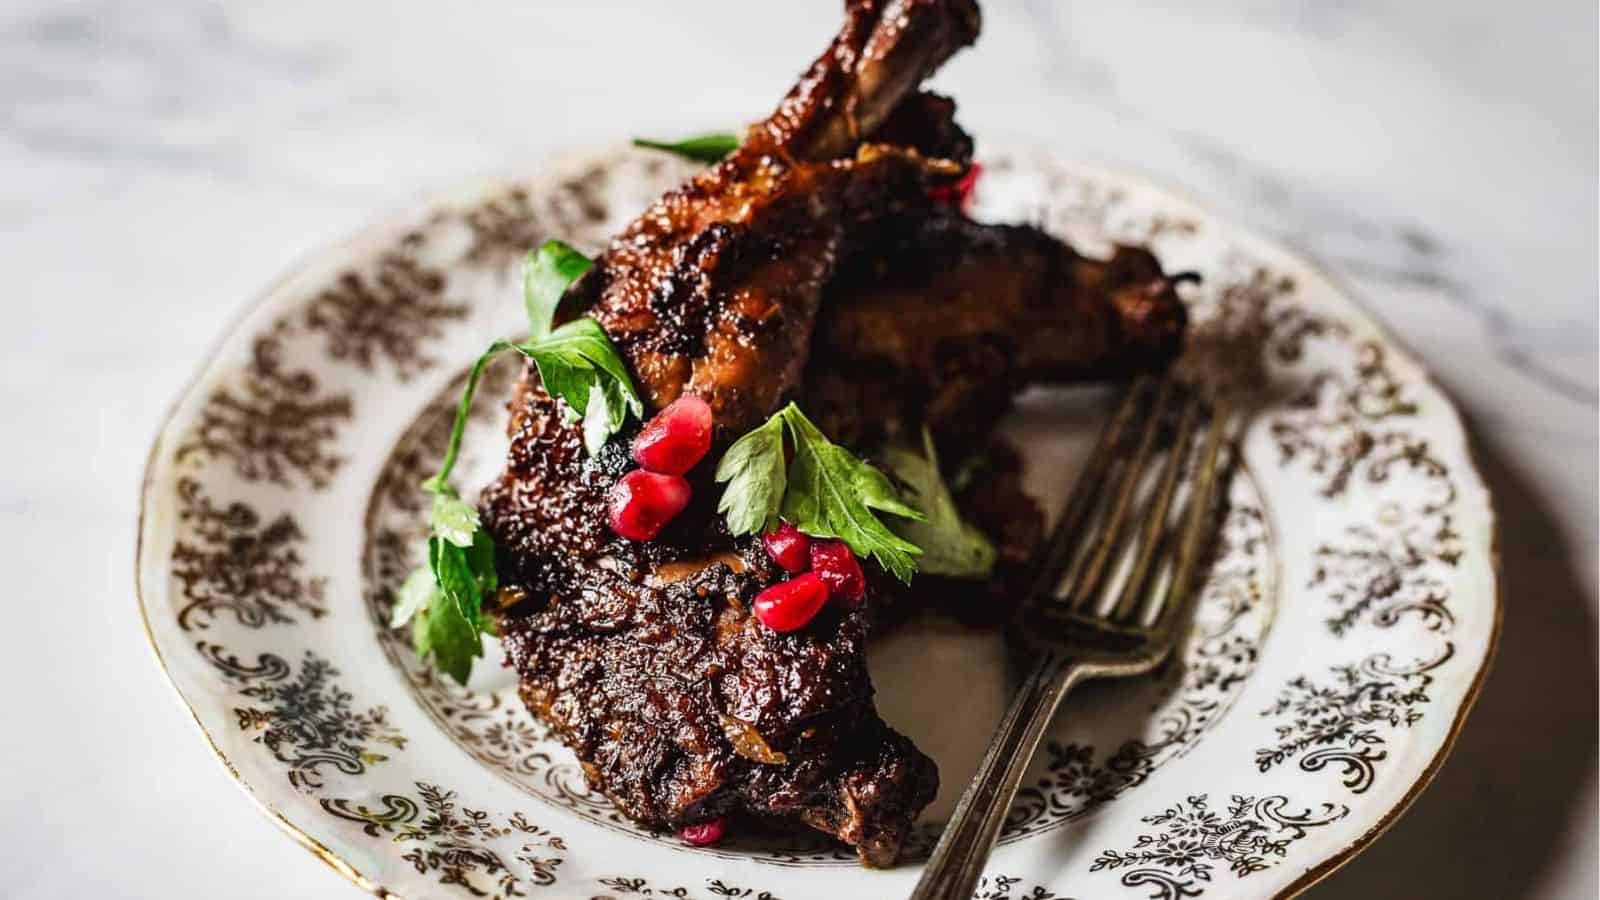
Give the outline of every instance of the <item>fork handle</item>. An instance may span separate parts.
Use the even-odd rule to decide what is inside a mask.
[[[1084,671],[1062,654],[1053,651],[1042,654],[1011,703],[969,787],[964,791],[909,900],[969,900],[997,838],[1027,769],[1060,702]]]

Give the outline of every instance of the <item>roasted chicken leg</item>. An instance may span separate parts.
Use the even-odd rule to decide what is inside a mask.
[[[870,143],[871,131],[887,123],[893,132],[924,132],[941,138],[935,122],[950,109],[911,92],[951,53],[977,36],[977,11],[971,0],[852,0],[844,28],[770,119],[751,128],[740,149],[655,204],[612,242],[592,273],[579,284],[574,302],[599,321],[630,363],[649,404],[659,408],[689,389],[707,398],[716,416],[718,437],[738,436],[767,415],[799,382],[822,292],[840,257],[873,238],[885,220],[915,218],[927,211],[929,181],[959,173],[958,162],[927,157],[916,145]]]

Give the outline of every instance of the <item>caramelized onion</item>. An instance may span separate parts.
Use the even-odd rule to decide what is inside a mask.
[[[780,765],[788,763],[784,753],[773,750],[758,731],[751,724],[734,716],[723,713],[721,719],[724,733],[736,753],[743,757],[763,764]]]

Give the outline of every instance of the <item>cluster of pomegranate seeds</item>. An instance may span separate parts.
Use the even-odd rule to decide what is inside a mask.
[[[624,538],[641,541],[651,540],[688,505],[692,488],[683,476],[707,454],[712,440],[712,411],[704,400],[694,395],[685,395],[663,409],[646,424],[632,444],[632,455],[642,468],[628,473],[612,488],[608,498],[609,524],[613,531]]]
[[[851,608],[860,607],[865,591],[865,576],[858,560],[844,541],[835,539],[812,539],[785,521],[778,528],[763,534],[763,543],[770,557],[782,568],[797,576],[766,588],[757,597],[753,605],[758,619],[773,630],[782,632],[795,630],[807,624],[831,598]]]
[[[651,472],[673,475],[684,475],[707,454],[712,442],[713,413],[708,404],[697,395],[684,395],[663,409],[644,426],[632,443],[632,457],[639,466]]]
[[[791,573],[802,573],[811,563],[811,539],[790,523],[782,522],[778,528],[763,534],[763,544],[770,557],[782,568]]]
[[[724,835],[725,828],[723,819],[719,818],[707,822],[686,826],[680,833],[681,839],[687,844],[694,846],[706,846],[714,844],[721,840]]]
[[[766,627],[778,632],[794,631],[808,624],[827,602],[830,594],[828,586],[817,572],[808,572],[768,587],[756,596],[753,606],[755,615]]]
[[[952,185],[942,185],[929,189],[928,196],[933,202],[952,206],[962,211],[967,208],[982,168],[978,162],[972,162],[963,176]]]
[[[810,561],[812,569],[828,587],[831,595],[851,608],[859,607],[865,591],[865,577],[859,562],[847,544],[840,539],[812,541],[810,548]]]

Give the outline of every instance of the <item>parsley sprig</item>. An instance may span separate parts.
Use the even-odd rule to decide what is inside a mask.
[[[897,480],[903,485],[907,500],[925,515],[922,520],[902,520],[891,524],[897,534],[920,547],[923,552],[918,561],[919,572],[961,578],[985,578],[992,572],[996,559],[996,549],[981,531],[961,518],[950,492],[940,472],[939,461],[931,433],[925,427],[922,434],[922,453],[903,447],[892,447],[885,451],[884,461]]]
[[[400,627],[412,620],[414,648],[420,658],[432,657],[437,668],[465,685],[473,663],[483,652],[480,634],[492,632],[492,621],[483,614],[483,598],[498,590],[493,541],[480,527],[476,511],[446,485],[434,491],[433,530],[427,544],[428,564],[412,572],[400,588],[391,616],[391,626]]]
[[[448,480],[457,460],[473,395],[489,362],[509,350],[527,357],[537,369],[546,390],[565,404],[568,417],[583,420],[585,445],[594,454],[632,416],[643,416],[643,404],[618,353],[596,321],[584,316],[552,330],[553,317],[566,288],[593,264],[577,250],[552,240],[528,255],[523,274],[524,299],[531,330],[531,339],[521,343],[495,341],[474,363],[460,400],[440,471],[421,485],[433,498],[427,564],[411,573],[400,588],[390,617],[393,628],[413,622],[413,643],[419,658],[432,658],[436,667],[465,685],[474,660],[482,654],[481,634],[492,633],[493,619],[484,614],[484,599],[498,591],[494,542],[482,528],[476,510],[462,499]]]
[[[694,161],[710,163],[719,161],[730,153],[742,143],[738,135],[726,132],[713,132],[695,136],[674,142],[637,138],[632,141],[635,146],[670,152]]]
[[[897,535],[877,516],[878,511],[914,521],[923,520],[924,514],[901,500],[887,475],[828,440],[792,402],[730,446],[715,472],[716,481],[728,484],[718,505],[734,535],[757,533],[775,526],[780,517],[811,537],[842,539],[858,557],[871,557],[902,581],[908,583],[917,570],[917,559],[922,549]],[[785,468],[784,437],[786,431],[795,452]]]

